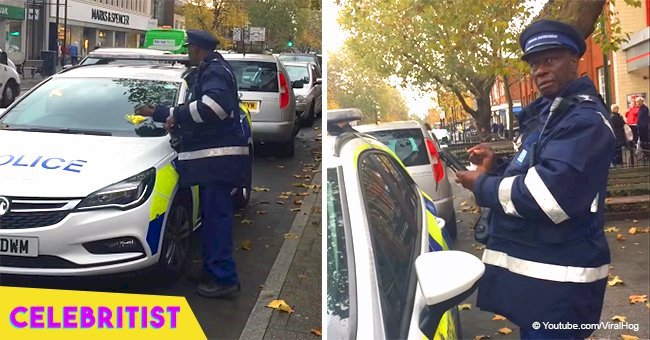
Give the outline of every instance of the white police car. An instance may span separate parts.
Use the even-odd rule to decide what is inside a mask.
[[[436,218],[434,205],[430,198],[421,192],[401,161],[392,150],[372,136],[360,133],[345,123],[361,119],[361,113],[355,109],[328,110],[328,134],[324,147],[327,159],[327,301],[327,322],[328,337],[335,339],[458,339],[462,337],[456,305],[472,293],[484,271],[484,264],[472,254],[449,250],[450,241],[444,230],[444,220]]]
[[[170,144],[170,138],[160,124],[149,121],[135,126],[125,118],[140,103],[183,103],[188,87],[183,77],[189,70],[182,66],[158,65],[110,65],[77,67],[55,75],[27,93],[0,115],[0,257],[0,273],[39,275],[92,275],[131,271],[154,265],[167,277],[174,277],[183,271],[190,244],[190,233],[199,226],[198,191],[178,187],[178,176],[173,164],[176,154]]]

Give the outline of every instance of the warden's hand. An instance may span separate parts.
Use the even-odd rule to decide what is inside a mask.
[[[477,179],[480,175],[484,173],[485,172],[481,170],[478,170],[474,171],[461,171],[456,173],[456,182],[459,183],[465,188],[469,190],[473,190],[473,188]]]
[[[482,143],[469,149],[468,148],[469,158],[470,162],[477,165],[484,172],[489,172],[493,170],[494,164],[495,154],[490,145],[486,143]]]
[[[135,114],[147,117],[152,117],[154,113],[154,108],[148,105],[141,105],[135,108]]]
[[[173,115],[170,115],[166,120],[165,125],[165,129],[169,132],[171,132],[171,129],[174,127],[175,123],[175,119]]]

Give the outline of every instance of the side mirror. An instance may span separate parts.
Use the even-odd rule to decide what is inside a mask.
[[[471,254],[460,251],[443,251],[431,252],[420,255],[415,261],[415,265],[418,283],[424,298],[427,309],[420,314],[419,325],[424,334],[433,334],[438,326],[440,320],[445,312],[454,307],[471,295],[478,286],[478,281],[482,276],[485,270],[485,266],[481,260]],[[444,280],[436,273],[446,272]]]
[[[0,64],[7,65],[8,65],[8,57],[6,52],[0,52]]]
[[[322,85],[322,78],[316,78],[315,83],[313,84],[318,85]]]
[[[297,81],[292,82],[292,88],[297,89],[299,89],[304,88],[304,84],[301,80],[297,80]]]

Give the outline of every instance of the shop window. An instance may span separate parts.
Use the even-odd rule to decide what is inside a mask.
[[[22,58],[23,49],[22,38],[23,33],[22,26],[22,22],[18,21],[8,20],[8,27],[9,29],[7,43],[7,53],[10,59],[19,60]]]
[[[601,95],[601,96],[605,97],[606,87],[604,69],[604,67],[601,67],[597,69],[598,81],[598,86],[599,92]]]

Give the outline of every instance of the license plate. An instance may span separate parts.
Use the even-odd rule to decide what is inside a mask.
[[[25,257],[34,257],[38,256],[38,238],[32,237],[18,237],[0,236],[0,255],[24,256]]]
[[[247,107],[249,111],[254,112],[258,112],[260,103],[259,101],[242,101],[243,105]]]

